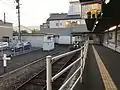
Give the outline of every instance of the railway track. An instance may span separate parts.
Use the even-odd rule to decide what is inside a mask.
[[[15,90],[46,90],[46,69],[45,68],[43,69],[38,73],[31,78],[25,82],[19,87]],[[52,68],[52,76],[53,76],[58,72],[60,71],[71,63],[79,57],[77,56],[81,53],[79,52],[77,52],[73,54],[63,58],[59,59],[57,62],[53,63]],[[67,75],[69,72],[69,70],[66,72],[57,79],[55,81],[52,85],[53,85],[53,90],[58,90],[59,88],[62,84],[67,76]]]
[[[37,60],[35,60],[35,61],[24,66],[15,70],[0,76],[0,90],[16,90],[20,87],[25,83],[28,81],[29,81],[34,77],[40,73],[39,71],[43,72],[41,71],[44,70],[45,66],[45,57],[44,57],[42,58],[41,58]],[[53,52],[48,54],[50,55],[55,56],[64,52],[66,52],[66,50],[62,49],[60,50],[58,49]]]
[[[59,52],[64,53],[64,51],[67,52],[68,51],[68,47],[70,46],[64,45],[56,45],[54,50],[49,51],[51,52],[43,51],[41,50],[43,49],[36,50],[31,52],[24,55],[23,54],[15,57],[11,57],[13,58],[9,61],[8,60],[8,65],[6,69],[6,73],[7,73],[19,68],[23,66],[33,62],[39,59],[44,57],[52,52],[53,53],[54,52],[61,51]],[[0,59],[0,76],[4,74],[6,74],[4,73],[3,64],[3,60]]]

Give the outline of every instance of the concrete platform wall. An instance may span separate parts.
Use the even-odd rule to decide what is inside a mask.
[[[44,37],[43,35],[39,36],[23,36],[21,37],[23,41],[24,40],[31,42],[32,46],[34,47],[38,47],[42,48],[43,47]],[[55,43],[60,44],[70,44],[71,40],[70,36],[60,36],[59,38],[55,39],[54,40]],[[15,36],[12,38],[19,39],[17,38],[19,37]]]
[[[24,40],[31,42],[32,46],[34,47],[38,47],[42,48],[44,39],[44,36],[23,36],[21,37],[23,41]],[[16,36],[12,37],[15,38],[17,41],[18,37]]]

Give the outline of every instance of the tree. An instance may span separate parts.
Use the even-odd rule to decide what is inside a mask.
[[[36,34],[40,33],[40,30],[36,29],[33,29],[32,32],[32,34]]]
[[[27,30],[23,30],[22,29],[21,34],[28,34]]]
[[[18,32],[17,31],[13,31],[13,35],[18,35]]]

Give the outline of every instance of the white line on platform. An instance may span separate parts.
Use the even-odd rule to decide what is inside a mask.
[[[100,73],[102,77],[103,82],[105,87],[105,90],[118,90],[113,80],[112,79],[112,78],[106,68],[100,57],[97,52],[95,48],[93,47],[95,46],[92,46],[95,56],[98,66]]]

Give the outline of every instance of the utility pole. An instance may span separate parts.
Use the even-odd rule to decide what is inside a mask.
[[[20,2],[19,1],[21,0],[16,0],[17,5],[16,8],[18,11],[18,32],[19,30],[18,36],[18,40],[22,41],[21,40],[21,33],[20,28],[21,30],[20,23]]]
[[[6,22],[6,14],[4,12],[4,25]]]

